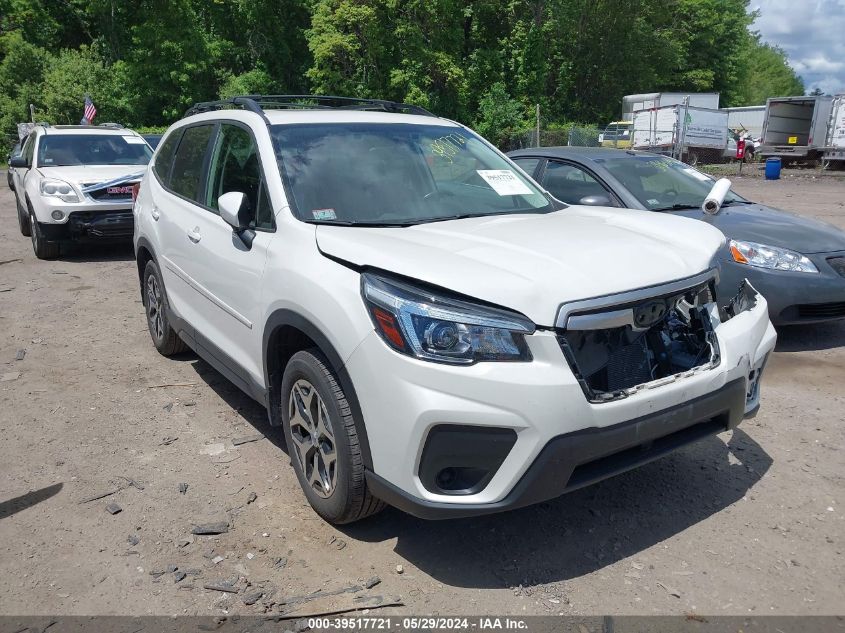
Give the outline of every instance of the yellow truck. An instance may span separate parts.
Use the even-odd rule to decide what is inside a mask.
[[[630,148],[631,144],[632,128],[632,121],[616,121],[608,124],[603,133],[599,134],[599,142],[602,147],[620,148],[625,149]]]

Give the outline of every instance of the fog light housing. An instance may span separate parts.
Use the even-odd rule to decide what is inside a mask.
[[[53,211],[52,211],[51,215],[54,220],[59,221],[63,220],[65,216],[63,212],[59,210],[55,210]]]
[[[482,491],[494,476],[516,442],[516,433],[513,429],[479,426],[444,424],[435,426],[429,431],[422,453],[418,472],[421,483],[430,492],[443,495],[471,495]]]

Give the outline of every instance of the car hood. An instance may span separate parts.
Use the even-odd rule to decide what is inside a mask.
[[[783,247],[806,254],[820,253],[845,250],[845,232],[837,227],[815,219],[757,204],[725,206],[716,216],[708,216],[697,209],[689,212],[680,212],[679,215],[700,219],[716,227],[729,238],[752,241],[772,246]]]
[[[146,173],[147,165],[88,165],[84,166],[67,166],[41,167],[37,168],[45,178],[57,178],[76,185],[93,184],[104,182],[127,176]]]
[[[364,267],[374,267],[449,289],[456,292],[521,312],[540,326],[552,326],[561,303],[620,292],[692,276],[707,269],[725,240],[720,232],[699,222],[642,211],[575,206],[553,213],[479,217],[394,228],[346,227],[319,224],[316,231],[317,246],[324,254]]]

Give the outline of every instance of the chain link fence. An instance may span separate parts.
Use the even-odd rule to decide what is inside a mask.
[[[603,147],[621,149],[628,149],[633,146],[643,150],[674,157],[691,164],[717,164],[731,161],[733,154],[731,147],[720,148],[696,146],[694,137],[686,138],[684,143],[679,142],[678,135],[674,128],[635,131],[633,124],[620,122],[603,126],[579,125],[575,124],[545,128],[537,129],[528,129],[516,131],[505,135],[500,144],[500,149],[506,152],[521,149],[537,147]]]
[[[595,126],[588,126],[571,125],[539,130],[539,140],[537,129],[532,129],[518,131],[506,136],[500,147],[505,152],[521,149],[541,146],[546,147],[567,146],[590,147],[597,147],[601,145],[600,136],[603,130]]]

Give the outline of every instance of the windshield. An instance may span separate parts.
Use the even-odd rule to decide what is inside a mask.
[[[658,156],[629,156],[603,160],[604,167],[646,208],[652,210],[668,210],[700,207],[715,183],[713,178],[685,164],[670,158]],[[730,190],[725,198],[725,204],[749,202]]]
[[[137,136],[111,134],[107,135],[95,134],[77,134],[55,135],[46,134],[40,138],[38,153],[38,167],[93,165],[147,165],[152,155],[152,151],[143,139]]]
[[[357,123],[277,125],[271,128],[277,155],[299,219],[310,222],[367,225],[379,224],[404,225],[480,215],[548,212],[554,210],[548,198],[529,180],[479,138],[461,127],[409,124]]]

